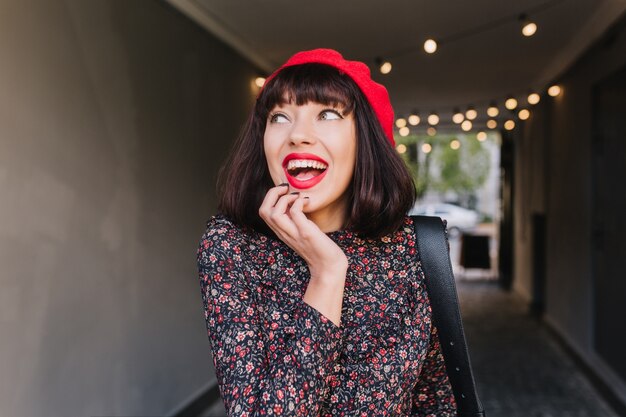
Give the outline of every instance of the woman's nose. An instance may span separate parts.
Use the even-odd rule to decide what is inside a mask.
[[[315,134],[314,129],[311,123],[305,120],[297,120],[293,123],[290,135],[290,142],[295,145],[302,144],[310,144],[315,142]]]

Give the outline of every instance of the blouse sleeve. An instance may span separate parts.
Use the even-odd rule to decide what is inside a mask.
[[[220,226],[213,221],[202,238],[198,252],[198,266],[208,334],[219,388],[228,416],[249,417],[265,415],[304,416],[317,415],[326,387],[326,380],[339,356],[341,341],[341,329],[314,308],[300,300],[290,307],[289,311],[274,311],[269,322],[259,320],[259,309],[252,290],[248,284],[249,277],[241,257],[242,245],[233,232],[233,227]]]
[[[429,349],[419,377],[419,380],[414,389],[412,407],[412,416],[427,417],[453,417],[457,416],[456,405],[451,385],[448,377],[436,327],[433,323],[432,328]]]

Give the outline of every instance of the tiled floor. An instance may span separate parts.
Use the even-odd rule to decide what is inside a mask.
[[[458,284],[459,294],[472,361],[479,392],[488,417],[617,417],[597,394],[569,357],[554,340],[543,325],[526,314],[526,306],[513,294],[501,291],[493,282],[462,282]],[[221,402],[205,412],[202,417],[223,417],[226,413]]]
[[[464,323],[479,392],[488,417],[617,417],[597,394],[588,381],[554,339],[544,325],[527,314],[525,304],[513,294],[501,291],[495,284],[483,282],[460,282],[458,286],[464,318]]]

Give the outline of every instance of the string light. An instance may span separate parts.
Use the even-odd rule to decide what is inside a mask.
[[[523,15],[520,15],[519,19],[522,23],[522,34],[527,37],[533,36],[536,33],[537,29],[537,24],[529,20],[526,14],[521,14]]]
[[[428,136],[434,136],[438,133],[437,132],[436,128],[435,128],[431,126],[431,127],[428,128],[427,131]]]
[[[437,42],[433,39],[427,39],[424,43],[423,47],[424,47],[425,52],[432,54],[436,52],[438,47],[438,46]]]
[[[257,77],[255,80],[255,85],[260,88],[262,88],[263,87],[266,80],[264,77]]]
[[[487,113],[489,117],[494,117],[498,116],[499,112],[499,110],[495,102],[491,102],[487,110]]]
[[[430,153],[432,150],[432,146],[428,143],[423,143],[421,147],[422,152],[426,154]]]
[[[388,61],[384,60],[381,58],[376,58],[375,61],[379,69],[380,73],[385,75],[391,72],[392,68],[392,64]]]
[[[459,140],[455,139],[450,142],[450,148],[454,150],[458,150],[460,148],[461,144]]]
[[[478,24],[473,27],[467,28],[447,36],[426,39],[422,46],[426,53],[433,54],[438,51],[440,44],[448,45],[450,43],[465,39],[480,34],[506,23],[515,23],[521,26],[522,34],[527,37],[535,35],[539,27],[537,23],[529,18],[529,15],[536,15],[560,3],[563,0],[548,0],[543,4],[529,8],[520,13],[497,18],[490,22]],[[408,52],[415,51],[419,48],[419,43],[410,47],[386,54],[386,59],[379,57],[375,59],[378,69],[383,75],[391,72],[393,66],[388,59],[397,56],[404,55]],[[461,124],[465,121],[475,120],[479,114],[471,106],[464,114],[454,108],[452,120],[455,124]],[[492,119],[496,118],[500,113],[499,109],[492,100],[487,110],[488,116]],[[518,108],[518,100],[510,95],[504,103],[507,109],[512,111]],[[527,98],[528,105],[538,104],[541,98],[539,94],[531,91]],[[415,111],[408,118],[408,123],[412,126],[417,126],[422,120]],[[548,88],[548,94],[554,98],[562,92],[560,86],[555,85]],[[441,119],[434,112],[426,118],[431,126],[437,125]],[[256,83],[260,88],[264,84],[265,79],[258,77]],[[487,122],[490,129],[490,124],[495,128],[498,124],[494,119]],[[401,127],[407,127],[405,122]]]
[[[518,102],[517,101],[514,97],[508,97],[505,102],[505,107],[509,110],[514,110],[517,106]]]
[[[407,149],[406,145],[402,144],[398,144],[400,145],[397,145],[396,149],[399,154],[403,154],[406,153]]]
[[[407,120],[403,118],[398,118],[395,123],[398,128],[402,128],[406,126],[407,124]]]
[[[457,108],[455,108],[454,111],[454,113],[452,117],[452,121],[456,124],[458,124],[462,123],[465,117],[461,111]]]
[[[405,137],[409,135],[410,131],[411,130],[407,127],[405,126],[399,129],[399,135]]]
[[[473,105],[468,107],[465,113],[461,112],[458,107],[453,108],[452,122],[461,125],[461,129],[465,131],[469,131],[473,128],[472,121],[478,117],[478,113]],[[496,103],[493,99],[487,109],[487,115],[490,117],[485,124],[488,129],[496,129],[499,123],[495,118],[500,115],[500,111]],[[407,119],[402,118],[396,119],[396,126],[400,128],[407,126],[407,122],[413,126],[417,125],[422,121],[415,109]],[[516,110],[520,104],[514,96],[509,95],[504,102],[504,107],[512,111]],[[527,95],[527,101],[529,105],[535,105],[540,102],[541,98],[539,93],[532,91]],[[521,108],[517,110],[517,117],[521,120],[526,120],[530,118],[531,112],[529,108]],[[427,118],[429,125],[434,126],[439,125],[440,119],[436,111],[432,111]],[[554,97],[561,93],[561,87],[556,84],[548,87],[548,94]],[[514,120],[509,120],[504,125],[505,129],[512,130],[515,126]]]
[[[527,102],[531,105],[536,105],[540,100],[540,96],[538,93],[534,92],[533,92],[528,95]]]
[[[530,116],[530,111],[527,109],[521,109],[518,113],[518,117],[522,120],[527,120]]]
[[[461,112],[457,106],[453,110],[452,121],[456,124],[460,124],[461,129],[466,132],[472,130],[473,126],[472,121],[478,117],[478,113],[473,105],[468,107],[465,113]],[[517,117],[521,120],[528,120],[531,116],[531,112],[529,108],[518,108],[519,102],[514,96],[509,95],[504,102],[504,107],[511,111],[517,110]],[[490,118],[486,123],[486,127],[492,130],[497,128],[499,124],[495,118],[501,114],[495,100],[491,100],[487,109],[487,113]],[[396,126],[400,128],[407,127],[407,120],[413,127],[419,124],[421,120],[415,109],[407,119],[401,118],[396,119]],[[526,98],[529,105],[535,105],[539,103],[541,99],[540,94],[531,90],[528,94]],[[439,124],[440,118],[437,112],[432,111],[427,118],[428,123],[431,127]],[[546,90],[550,96],[555,97],[561,94],[562,90],[558,84],[553,84]],[[515,121],[511,119],[504,121],[503,127],[507,130],[513,130],[515,127]],[[436,130],[429,128],[426,132],[433,137],[436,133]]]
[[[467,112],[466,110],[465,117],[469,120],[474,120],[477,116],[477,111],[473,108],[475,107],[469,106]]]
[[[523,35],[527,37],[532,36],[537,32],[538,26],[536,22],[529,19],[528,14],[536,15],[559,4],[563,0],[548,0],[543,3],[514,14],[500,17],[496,17],[490,21],[479,23],[472,27],[466,28],[446,36],[441,36],[436,39],[432,38],[425,39],[422,45],[416,43],[409,47],[401,49],[391,53],[386,54],[387,59],[413,52],[417,50],[421,47],[427,54],[433,54],[438,51],[440,44],[447,44],[467,39],[491,30],[504,24],[513,23],[520,26]],[[377,64],[380,71],[385,74],[391,71],[391,62],[381,60]]]
[[[553,97],[554,97],[558,96],[561,92],[561,89],[559,85],[552,85],[548,90],[548,94]]]
[[[478,141],[482,142],[486,140],[487,136],[487,134],[483,131],[479,131],[476,136]]]

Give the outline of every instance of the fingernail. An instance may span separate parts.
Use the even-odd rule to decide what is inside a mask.
[[[293,192],[289,193],[293,195],[300,194],[300,192],[295,191]]]
[[[279,187],[282,186],[287,186],[290,184],[286,183],[282,183],[278,185]]]

